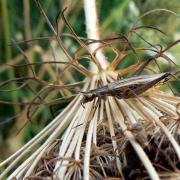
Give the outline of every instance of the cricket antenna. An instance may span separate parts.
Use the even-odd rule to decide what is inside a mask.
[[[180,81],[180,79],[175,76],[180,73],[180,70],[176,70],[178,71],[174,71],[171,73],[171,77],[172,76],[178,81]]]

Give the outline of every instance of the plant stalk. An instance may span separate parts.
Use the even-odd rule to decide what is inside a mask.
[[[85,16],[86,28],[87,36],[89,39],[100,40],[99,29],[99,21],[98,21],[96,5],[95,0],[84,0],[84,8]],[[105,69],[109,64],[102,50],[100,49],[99,49],[96,54],[96,57],[103,69]],[[90,51],[92,54],[100,45],[100,43],[94,43],[89,45]],[[94,70],[95,67],[92,65],[91,69]]]

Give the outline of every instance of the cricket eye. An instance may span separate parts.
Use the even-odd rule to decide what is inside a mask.
[[[89,100],[89,96],[87,95],[83,95],[83,99],[82,100],[83,104],[87,103]]]
[[[94,95],[92,94],[84,94],[83,97],[82,102],[85,103],[92,101],[94,99]]]

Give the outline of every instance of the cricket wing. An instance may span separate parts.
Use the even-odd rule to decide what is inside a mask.
[[[148,83],[155,80],[156,79],[157,79],[165,74],[166,73],[161,73],[159,74],[145,75],[132,77],[116,81],[113,82],[108,84],[108,89],[113,91],[114,89],[114,91],[119,89],[120,88],[127,86],[129,86],[135,84],[140,84],[138,85]]]

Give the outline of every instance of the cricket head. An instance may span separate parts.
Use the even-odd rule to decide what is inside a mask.
[[[93,92],[89,91],[87,92],[80,92],[83,96],[83,97],[81,101],[82,104],[84,104],[91,101],[95,98],[95,94]]]

